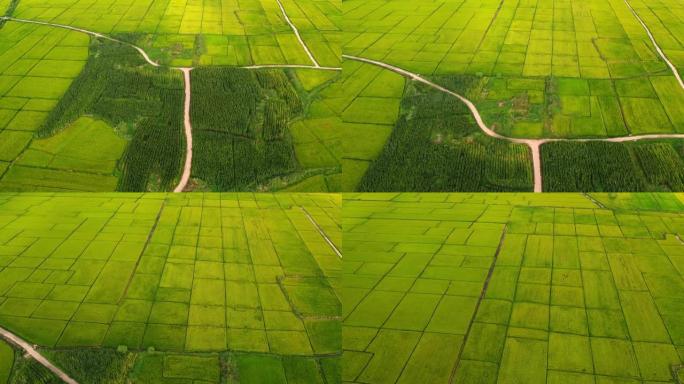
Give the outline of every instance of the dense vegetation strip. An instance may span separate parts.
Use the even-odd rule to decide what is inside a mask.
[[[194,135],[193,177],[207,184],[208,188],[218,190],[237,190],[250,189],[275,177],[294,172],[298,168],[288,127],[290,120],[302,114],[304,105],[283,70],[264,70],[252,71],[244,69],[214,68],[201,68],[192,72],[193,94],[191,111]]]
[[[469,111],[463,103],[452,96],[431,88],[411,83],[405,93],[398,122],[382,153],[369,169],[359,185],[359,191],[532,191],[532,171],[529,149],[524,145],[510,143],[484,136],[477,127]],[[459,84],[463,87],[468,87],[472,84]],[[470,80],[461,78],[464,83]]]
[[[672,140],[673,141],[648,141],[632,143],[590,142],[554,142],[545,144],[541,147],[544,191],[603,191],[608,192],[627,191],[684,191],[684,142]]]
[[[48,117],[36,134],[40,137],[52,136],[83,115],[93,115],[106,121],[112,126],[116,127],[117,133],[131,141],[119,165],[121,173],[118,189],[124,191],[170,190],[179,174],[184,152],[184,141],[182,136],[183,108],[183,85],[179,72],[150,67],[137,52],[124,45],[92,39],[89,61],[82,72]]]

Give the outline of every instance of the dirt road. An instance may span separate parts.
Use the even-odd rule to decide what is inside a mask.
[[[68,384],[77,384],[79,383],[55,366],[38,352],[33,346],[16,335],[5,329],[0,327],[0,336],[12,344],[24,350],[32,358],[52,372],[63,381]]]

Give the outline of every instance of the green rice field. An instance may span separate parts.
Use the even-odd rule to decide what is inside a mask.
[[[340,281],[341,261],[323,235],[334,244],[341,245],[339,198],[335,195],[171,194],[2,194],[0,200],[0,326],[35,344],[70,374],[83,377],[113,372],[146,383],[176,383],[173,378],[215,382],[335,382],[340,350]],[[18,363],[15,375],[27,375],[29,383],[36,370]],[[8,369],[4,359],[0,359],[0,379]],[[10,353],[0,344],[0,354]]]
[[[384,194],[346,194],[343,205],[344,250],[343,329],[343,381],[366,383],[631,383],[680,382],[684,351],[684,249],[684,197],[680,194],[437,194],[390,193]]]
[[[303,39],[301,43],[276,1],[235,1],[183,2],[163,0],[146,2],[114,1],[78,1],[39,2],[14,0],[0,5],[6,15],[19,19],[4,21],[0,30],[0,46],[5,48],[0,59],[0,191],[119,191],[172,191],[180,181],[188,143],[183,133],[183,80],[180,72],[167,66],[201,66],[193,71],[191,123],[198,129],[192,134],[198,150],[194,158],[189,190],[198,191],[339,191],[342,171],[337,135],[331,131],[339,117],[325,106],[325,89],[335,81],[337,71],[315,69],[305,49],[309,48],[318,66],[339,66],[339,6],[331,1],[304,2],[287,0],[281,4]],[[227,98],[239,106],[247,93],[254,96],[245,118],[226,122],[216,118],[210,106],[216,99]],[[162,65],[156,69],[131,47],[62,28],[58,25],[82,28],[139,45]],[[236,69],[231,67],[266,64],[280,66],[292,64],[313,67],[301,69]],[[232,72],[247,76],[227,76],[220,88],[204,85]],[[29,24],[21,20],[54,23],[58,26]],[[217,116],[236,107],[228,105]],[[297,103],[282,109],[284,101]],[[223,131],[235,135],[226,139]]]
[[[420,109],[433,114],[422,120],[413,105],[416,90],[428,93],[380,63],[405,70],[470,99],[488,128],[507,138],[546,139],[592,139],[659,134],[679,134],[683,132],[684,91],[672,71],[682,74],[684,46],[683,9],[677,2],[656,0],[552,1],[441,0],[428,2],[351,0],[343,2],[342,52],[350,56],[344,61],[342,78],[351,77],[343,119],[364,125],[357,133],[372,147],[368,153],[345,155],[353,190],[368,192],[397,191],[530,191],[532,181],[524,170],[531,157],[511,148],[516,145],[488,139],[473,140],[477,134],[472,115],[453,95],[441,95],[435,89]],[[681,138],[623,144],[603,143],[548,143],[541,146],[542,190],[547,191],[680,191]],[[645,29],[651,31],[655,42],[676,69],[669,68]],[[360,62],[353,57],[378,61],[378,65]],[[360,89],[367,93],[376,88],[376,96],[360,95]],[[372,125],[382,124],[386,130],[370,129]],[[474,128],[455,130],[454,126]]]
[[[311,64],[286,22],[276,1],[256,0],[241,1],[233,0],[189,1],[181,0],[145,0],[141,1],[119,0],[72,0],[49,2],[34,0],[21,0],[13,16],[19,18],[37,20],[69,25],[102,33],[118,35],[149,50],[153,58],[173,66],[213,65],[228,66],[242,66],[256,64]],[[282,2],[292,22],[300,28],[304,38],[310,41],[313,54],[322,64],[334,66],[339,62],[338,23],[339,7],[337,3],[325,0],[306,1],[296,0],[287,0]]]
[[[473,97],[484,110],[486,121],[504,135],[523,137],[594,137],[683,131],[681,114],[684,92],[676,83],[669,69],[657,54],[644,29],[622,0],[599,1],[501,2],[490,0],[462,0],[419,3],[408,1],[353,1],[345,2],[344,11],[343,53],[379,60],[418,73],[430,76],[474,76],[481,80],[476,89],[455,89],[463,93],[473,93]],[[676,25],[682,6],[667,7],[659,1],[647,1],[635,6],[654,30],[666,53],[681,59],[682,41],[681,27]],[[652,10],[672,14],[665,23],[658,21]],[[503,121],[502,114],[510,118]]]

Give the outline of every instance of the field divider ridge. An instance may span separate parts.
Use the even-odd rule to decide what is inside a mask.
[[[280,0],[275,0],[280,8],[282,13],[285,20],[293,31],[297,38],[300,44],[303,48],[315,67],[320,67],[319,63],[318,63],[306,44],[303,40],[297,28],[291,21],[285,10],[285,9]]]
[[[165,206],[165,200],[163,200],[156,216],[153,224],[148,234],[143,247],[136,261],[134,269],[129,278],[125,288],[121,296],[118,301],[119,306],[127,295],[129,289],[140,264],[140,262],[144,255],[156,230],[164,210]]]
[[[0,337],[6,340],[10,343],[24,350],[30,357],[53,373],[64,382],[68,384],[80,384],[52,363],[35,349],[35,346],[33,346],[13,333],[1,327],[0,328]]]
[[[460,349],[454,366],[450,376],[449,383],[452,383],[456,377],[457,370],[460,365],[461,359],[467,343],[473,324],[474,323],[481,304],[486,295],[489,284],[494,272],[498,258],[498,256],[501,250],[506,236],[508,225],[504,225],[500,239],[486,277],[479,297],[477,301],[470,320]]]
[[[315,220],[304,207],[300,207],[302,211],[308,219],[331,248],[340,259],[343,258],[342,254],[334,243],[327,235]]]
[[[649,28],[645,23],[640,17],[636,11],[631,5],[628,0],[624,0],[624,2],[634,16],[642,26],[653,44],[657,52],[671,70],[673,74],[678,81],[683,90],[684,88],[684,82],[681,77],[677,69],[673,63],[669,61],[669,60],[662,49],[657,43]]]

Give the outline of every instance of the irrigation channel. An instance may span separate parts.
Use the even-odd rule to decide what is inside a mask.
[[[186,139],[186,153],[182,175],[177,185],[174,189],[174,193],[183,192],[186,188],[192,172],[192,167],[193,149],[191,116],[190,112],[191,108],[191,77],[190,72],[195,68],[189,67],[169,67],[172,69],[181,71],[183,73],[185,94],[184,103],[184,132]],[[134,44],[108,36],[104,34],[88,30],[67,25],[34,20],[17,18],[6,16],[2,16],[1,20],[55,27],[70,30],[87,34],[92,36],[132,47],[139,52],[147,63],[155,67],[163,67],[159,63],[151,59],[144,49]],[[276,0],[283,14],[284,19],[291,28],[296,36],[300,44],[307,54],[313,65],[287,64],[275,64],[243,66],[244,69],[262,69],[273,68],[310,69],[336,71],[341,71],[341,68],[335,67],[320,66],[307,46],[301,37],[297,28],[290,20],[284,8],[279,0]]]

